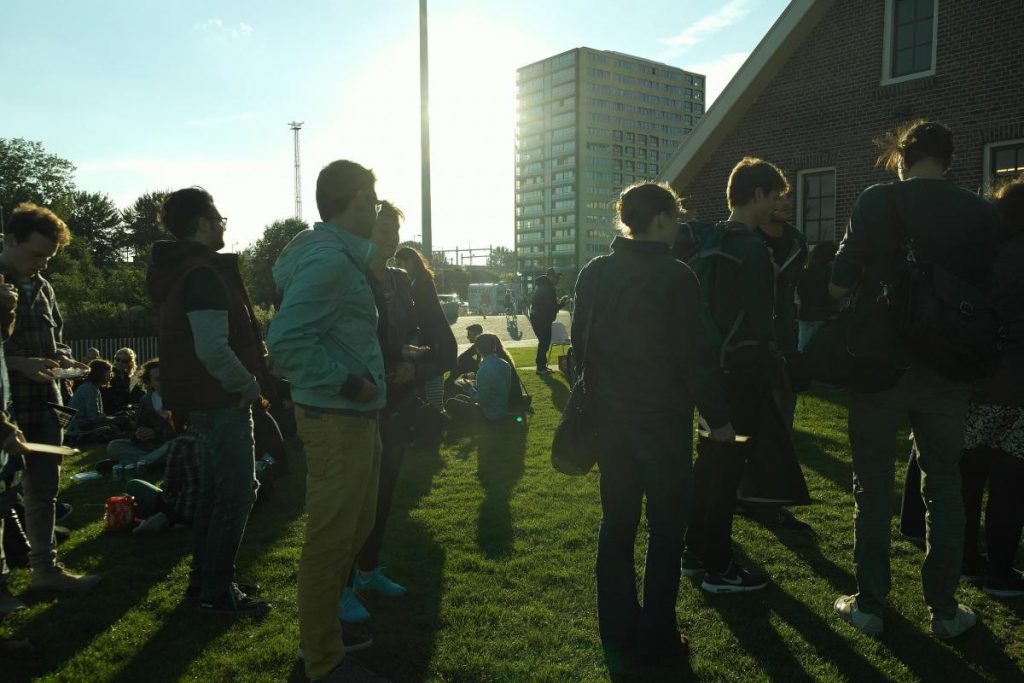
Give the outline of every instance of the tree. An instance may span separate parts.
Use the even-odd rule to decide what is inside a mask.
[[[294,218],[276,221],[266,227],[262,236],[243,253],[246,263],[244,271],[249,296],[253,303],[268,306],[275,303],[277,289],[272,276],[272,269],[282,251],[295,235],[309,227],[304,221]]]
[[[147,192],[136,199],[132,206],[125,209],[122,213],[122,217],[124,224],[124,234],[121,243],[117,245],[124,253],[126,261],[137,260],[145,260],[154,242],[166,237],[159,225],[158,220],[160,204],[170,191],[162,192]]]
[[[516,271],[517,262],[515,252],[506,247],[498,246],[492,248],[487,260],[487,267],[493,270],[504,273],[512,272]]]
[[[19,138],[0,138],[0,224],[4,223],[18,204],[28,201],[57,210],[59,204],[69,196],[74,189],[73,175],[75,168],[71,162],[55,155],[47,153],[40,142],[29,141]]]
[[[77,191],[70,196],[68,212],[66,222],[75,239],[86,239],[91,249],[94,263],[101,268],[110,268],[121,262],[117,248],[125,242],[125,232],[121,213],[106,194]]]

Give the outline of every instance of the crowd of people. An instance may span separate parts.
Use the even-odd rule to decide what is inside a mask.
[[[833,601],[837,617],[871,636],[883,632],[890,577],[891,502],[898,434],[902,421],[909,418],[914,445],[904,491],[902,533],[925,546],[922,588],[936,638],[954,638],[978,623],[976,613],[954,597],[962,576],[977,581],[988,595],[1000,598],[1024,596],[1024,574],[1014,568],[1024,520],[1024,457],[1020,367],[1024,178],[1008,183],[986,199],[945,178],[953,158],[952,132],[940,124],[918,120],[879,140],[883,163],[899,180],[869,187],[857,199],[841,245],[823,242],[808,249],[803,236],[787,222],[791,209],[785,172],[766,160],[745,158],[733,168],[725,191],[730,217],[719,224],[686,223],[679,197],[665,184],[640,183],[623,191],[616,212],[625,232],[611,243],[611,254],[593,259],[579,273],[572,333],[573,347],[582,362],[601,483],[602,512],[596,571],[600,636],[607,651],[626,661],[685,656],[689,643],[677,628],[675,607],[681,574],[699,579],[702,590],[722,595],[765,589],[771,577],[736,562],[730,534],[735,513],[800,532],[814,531],[786,508],[811,502],[791,441],[796,399],[795,380],[838,328],[840,357],[857,371],[850,381],[849,431],[855,503],[854,559],[858,592]],[[642,604],[638,599],[633,547],[645,498],[649,537]],[[977,342],[991,343],[992,359],[950,355]],[[990,491],[985,523],[987,555],[979,547],[979,520],[986,481]],[[697,456],[691,467],[691,416],[698,413]],[[1001,329],[980,326],[988,313],[999,314]]]
[[[976,614],[954,598],[960,575],[974,577],[995,598],[1024,596],[1024,577],[1014,566],[1024,520],[1024,397],[1021,393],[1024,180],[1008,184],[990,201],[943,179],[954,155],[950,130],[921,121],[892,136],[884,160],[900,179],[862,192],[842,243],[809,244],[791,222],[790,189],[783,171],[768,161],[745,157],[732,171],[725,191],[730,218],[718,224],[687,221],[679,196],[665,183],[641,182],[623,190],[616,211],[623,233],[578,273],[572,326],[573,374],[586,381],[586,419],[598,469],[602,510],[596,562],[598,623],[602,645],[616,662],[650,662],[686,656],[689,643],[677,626],[676,605],[681,576],[695,577],[708,593],[731,594],[764,589],[771,577],[736,560],[731,530],[736,513],[803,534],[814,530],[789,509],[811,503],[792,441],[799,363],[836,320],[846,317],[857,350],[883,356],[888,373],[871,387],[852,386],[849,425],[856,502],[854,552],[858,593],[834,600],[837,617],[868,634],[882,633],[889,578],[890,504],[898,427],[909,416],[915,442],[906,479],[901,530],[926,544],[922,581],[934,636],[952,639],[977,623]],[[32,588],[74,593],[92,588],[101,578],[72,572],[57,562],[59,456],[33,452],[31,443],[107,444],[101,470],[132,462],[162,475],[160,488],[140,476],[125,484],[141,519],[136,534],[188,527],[193,535],[191,570],[183,593],[203,614],[260,615],[274,608],[257,587],[235,577],[235,560],[260,488],[260,462],[286,467],[285,436],[298,434],[306,456],[306,526],[298,570],[299,652],[313,681],[386,681],[345,655],[372,646],[365,596],[401,597],[408,591],[382,564],[386,528],[405,452],[411,441],[448,424],[474,429],[519,420],[531,410],[531,399],[500,339],[474,323],[466,329],[468,349],[461,353],[438,300],[431,264],[412,247],[399,247],[403,211],[376,196],[374,172],[352,161],[335,161],[320,171],[315,194],[321,220],[287,244],[272,270],[281,303],[268,331],[257,325],[235,254],[222,254],[226,221],[209,193],[197,186],[174,191],[161,204],[159,220],[172,239],[154,244],[146,284],[158,311],[159,357],[139,364],[132,349],[120,348],[109,363],[94,349],[79,363],[64,343],[57,294],[43,275],[48,261],[72,236],[49,209],[22,204],[7,223],[0,261],[0,395],[0,511],[9,528],[23,521]],[[858,330],[877,328],[892,277],[899,230],[933,263],[987,294],[1004,321],[999,370],[974,384],[949,376],[899,334],[858,336]],[[536,281],[528,317],[538,337],[536,372],[546,376],[552,322],[569,297],[556,295],[560,275],[552,268]],[[649,537],[640,603],[633,546],[645,503]],[[0,614],[23,607],[6,587],[7,568],[0,563]],[[987,481],[986,556],[979,546],[981,507]],[[693,415],[699,432],[693,461]]]

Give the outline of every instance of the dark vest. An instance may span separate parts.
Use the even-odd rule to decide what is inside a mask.
[[[175,411],[204,410],[236,406],[242,398],[239,394],[225,391],[218,380],[208,373],[196,353],[191,327],[182,305],[182,288],[187,277],[195,268],[208,267],[217,274],[224,288],[228,302],[229,346],[246,368],[253,373],[263,388],[267,387],[266,379],[265,346],[239,272],[237,256],[233,254],[216,254],[183,261],[181,273],[170,290],[159,311],[159,348],[161,363],[162,396],[167,409]]]

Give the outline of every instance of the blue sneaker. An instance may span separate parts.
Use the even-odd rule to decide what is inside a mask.
[[[363,605],[350,587],[346,587],[339,603],[339,618],[343,623],[355,624],[364,623],[370,620],[370,614]]]
[[[354,590],[362,596],[373,592],[382,597],[393,598],[403,597],[406,593],[406,588],[386,577],[383,573],[382,568],[378,567],[368,574],[360,570],[356,572],[354,580]]]

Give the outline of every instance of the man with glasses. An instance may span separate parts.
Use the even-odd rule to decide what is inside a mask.
[[[219,213],[210,194],[198,186],[173,192],[163,201],[159,216],[160,224],[176,239],[155,243],[147,283],[150,295],[159,308],[159,351],[162,369],[162,398],[176,425],[186,424],[202,445],[199,456],[200,492],[195,514],[193,560],[186,597],[198,598],[200,611],[236,615],[266,613],[271,605],[252,596],[256,588],[234,583],[235,559],[255,497],[254,444],[251,404],[261,398],[261,383],[266,386],[265,346],[240,275],[237,255],[216,253],[224,247],[225,218]]]
[[[291,383],[298,427],[307,456],[307,522],[298,575],[298,608],[301,646],[309,679],[329,681],[384,681],[348,658],[345,653],[368,647],[371,640],[341,629],[337,606],[357,552],[364,545],[374,525],[382,449],[378,426],[379,411],[386,406],[385,366],[377,334],[378,314],[367,273],[376,248],[369,239],[379,211],[373,172],[352,161],[333,161],[318,174],[316,200],[322,221],[300,233],[287,246],[273,268],[274,280],[284,297],[267,339],[274,359]]]

